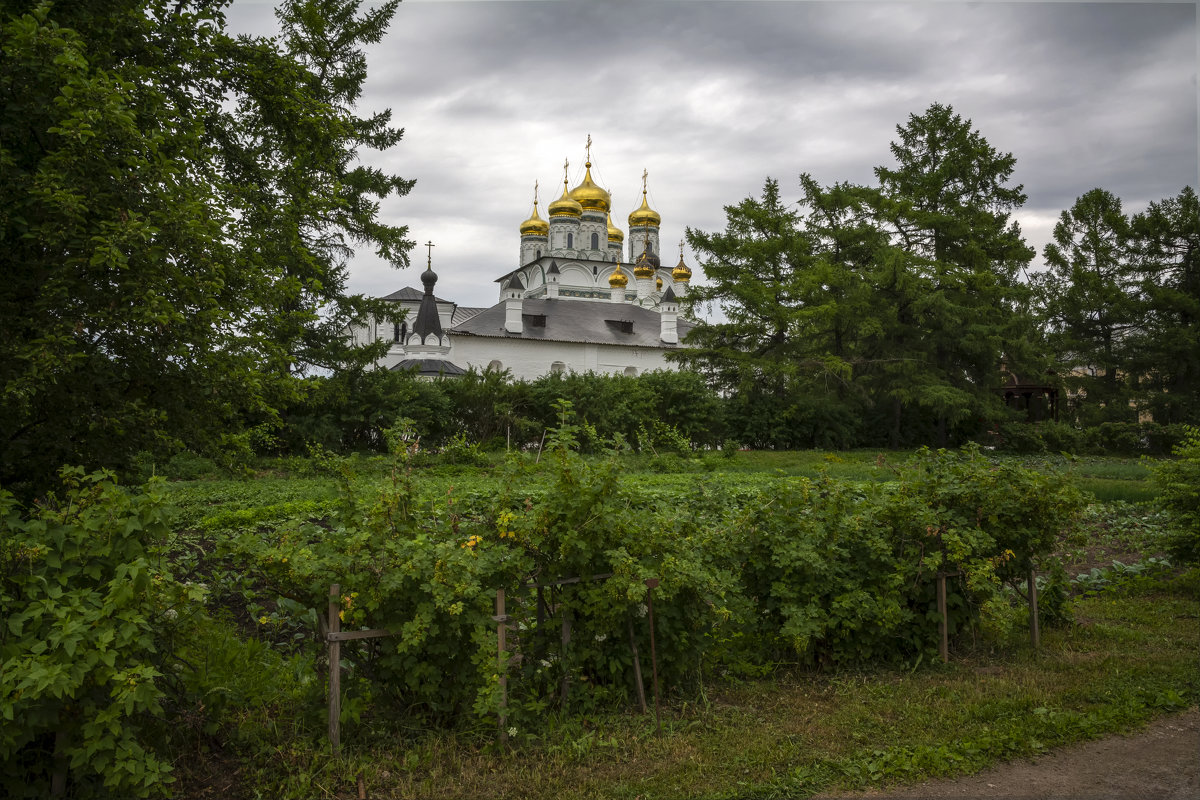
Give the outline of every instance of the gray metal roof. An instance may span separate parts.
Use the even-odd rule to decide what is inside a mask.
[[[416,301],[420,301],[424,295],[423,291],[410,287],[405,287],[397,291],[383,297],[380,299],[397,301],[399,300]],[[448,303],[453,302],[435,297],[436,302],[443,303]]]
[[[453,312],[450,325],[455,326],[485,311],[487,307],[472,307],[456,306]]]
[[[421,376],[435,376],[439,375],[454,376],[465,374],[466,370],[449,361],[441,359],[404,359],[390,369],[397,371],[401,371],[413,369]]]
[[[449,330],[451,335],[467,335],[516,339],[591,343],[645,347],[676,348],[682,346],[661,341],[661,317],[658,312],[628,303],[576,300],[561,298],[525,298],[522,305],[523,330],[522,334],[511,334],[504,329],[505,305],[502,301]],[[695,326],[690,321],[678,320],[677,329],[680,341]]]

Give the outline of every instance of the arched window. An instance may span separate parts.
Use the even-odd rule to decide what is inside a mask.
[[[406,343],[408,337],[408,333],[407,322],[400,322],[400,340],[402,343]]]
[[[556,361],[551,364],[551,374],[562,374],[565,370],[565,364],[560,361]]]
[[[536,258],[540,259],[542,256],[542,252],[539,248],[536,252]]]
[[[591,233],[591,249],[595,250],[599,248],[599,238],[598,233]]]
[[[497,359],[493,359],[487,366],[487,371],[499,372],[503,370],[502,362]]]
[[[567,234],[567,248],[569,249],[573,248],[573,234],[569,232]]]
[[[393,342],[397,343],[401,342],[401,324],[397,322],[393,324]]]

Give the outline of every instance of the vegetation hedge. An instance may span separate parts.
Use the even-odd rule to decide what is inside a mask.
[[[328,671],[315,623],[327,606],[329,584],[340,584],[343,629],[386,628],[400,635],[343,646],[345,723],[380,715],[421,719],[423,724],[491,726],[499,709],[496,624],[493,619],[496,589],[506,591],[514,641],[506,668],[509,678],[508,724],[532,730],[549,708],[577,711],[633,702],[633,639],[650,682],[647,578],[659,578],[652,598],[659,677],[668,693],[692,696],[706,675],[754,676],[783,661],[818,665],[894,662],[914,665],[936,653],[939,636],[934,587],[938,570],[952,573],[948,588],[952,636],[969,632],[1001,642],[1024,617],[1016,587],[1082,507],[1082,496],[1054,469],[1034,470],[988,458],[979,448],[921,453],[894,469],[895,481],[858,484],[818,476],[742,484],[698,476],[682,491],[648,489],[622,477],[620,439],[603,458],[585,458],[578,450],[591,432],[559,403],[559,424],[550,432],[546,465],[514,453],[497,496],[451,490],[433,501],[418,489],[411,462],[418,452],[411,427],[388,431],[395,467],[383,490],[354,478],[351,461],[328,458],[343,486],[335,499],[298,498],[199,523],[210,546],[206,563],[175,549],[174,577],[163,558],[166,521],[153,487],[148,495],[119,489],[105,476],[70,475],[62,500],[24,509],[5,497],[1,711],[7,722],[0,742],[12,797],[44,794],[54,772],[55,734],[67,722],[68,738],[56,747],[66,757],[77,796],[157,794],[169,781],[169,763],[161,755],[165,714],[213,731],[223,708],[246,691],[230,672],[229,622],[256,627],[263,638],[299,656],[289,669],[301,677],[313,663]],[[296,724],[320,711],[320,681],[280,676],[279,692],[302,709]],[[272,599],[250,620],[237,598]],[[585,581],[543,587],[541,612],[533,586],[581,576]]]

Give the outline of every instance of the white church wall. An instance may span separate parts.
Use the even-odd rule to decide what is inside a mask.
[[[603,344],[511,339],[494,337],[451,336],[450,360],[464,367],[474,367],[481,371],[496,360],[517,379],[534,379],[550,372],[553,364],[561,361],[566,371],[614,374],[641,374],[648,371],[677,369],[665,359],[666,350],[657,348],[638,348]]]

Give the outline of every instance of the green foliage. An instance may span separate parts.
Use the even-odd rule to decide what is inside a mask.
[[[1159,491],[1159,504],[1167,512],[1171,531],[1167,546],[1172,555],[1180,561],[1194,563],[1200,560],[1200,429],[1189,427],[1184,440],[1174,451],[1175,458],[1158,462],[1152,469],[1153,480]]]
[[[406,193],[411,182],[353,163],[362,149],[388,149],[401,137],[385,112],[360,118],[354,111],[365,76],[361,45],[380,39],[396,0],[360,14],[358,0],[289,0],[280,7],[281,37],[235,37],[226,32],[222,2],[150,0],[56,3],[19,0],[5,4],[1,24],[0,103],[0,251],[7,279],[0,286],[0,483],[28,498],[49,487],[62,463],[128,470],[142,451],[163,460],[186,447],[205,455],[250,452],[244,428],[277,424],[276,411],[296,393],[292,371],[370,362],[378,350],[349,350],[340,333],[350,318],[378,309],[378,304],[346,295],[346,261],[353,245],[369,245],[390,264],[405,265],[409,246],[404,228],[378,222],[378,199]]]
[[[186,606],[204,597],[201,587],[178,585],[164,569],[156,550],[168,531],[160,485],[152,483],[145,494],[122,490],[104,473],[86,475],[78,469],[63,471],[64,491],[29,509],[22,509],[10,494],[0,491],[0,607],[6,624],[0,632],[0,738],[1,788],[8,797],[47,797],[52,771],[69,772],[76,797],[151,796],[170,782],[171,764],[159,751],[164,700],[171,680],[166,642]]]

